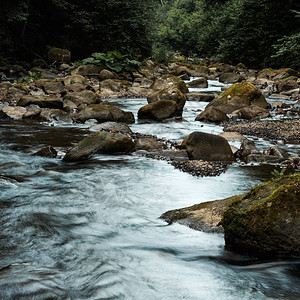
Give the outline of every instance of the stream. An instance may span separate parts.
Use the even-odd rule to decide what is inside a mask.
[[[126,156],[96,155],[88,161],[67,164],[58,159],[44,158],[30,155],[46,145],[55,146],[61,158],[67,148],[87,135],[90,124],[83,125],[27,123],[15,121],[2,122],[0,128],[0,299],[160,299],[300,299],[300,261],[283,259],[264,261],[236,254],[225,249],[223,235],[199,232],[178,224],[168,225],[158,217],[168,210],[243,193],[255,186],[271,178],[272,166],[244,165],[233,164],[226,172],[217,177],[196,178],[175,168],[166,162],[143,157],[135,154]],[[193,121],[200,109],[204,109],[207,103],[188,101],[182,114],[186,122],[158,123],[143,121],[130,126],[133,131],[155,135],[178,142],[195,130],[218,134],[223,131],[221,126]],[[132,111],[136,117],[138,108],[146,104],[146,99],[116,99],[110,101],[123,109]],[[218,93],[223,85],[214,80],[209,87],[209,91]],[[261,149],[267,148],[271,143],[258,138],[255,143]],[[293,151],[295,146],[286,144],[285,149]]]

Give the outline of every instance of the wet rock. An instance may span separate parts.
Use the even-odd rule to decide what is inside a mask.
[[[11,119],[10,116],[9,116],[4,112],[1,110],[0,111],[0,120],[10,120]]]
[[[290,77],[283,79],[278,82],[277,87],[278,91],[281,92],[287,91],[300,88],[299,87],[297,81],[297,77]]]
[[[28,88],[21,84],[14,84],[13,86],[9,87],[5,94],[4,100],[10,102],[10,103],[19,101],[23,96],[28,94],[29,92]]]
[[[42,86],[46,93],[50,95],[53,94],[62,94],[66,92],[66,90],[62,82],[63,81],[50,80],[52,81],[47,80],[42,83],[41,84],[37,83],[37,86],[41,88]]]
[[[90,131],[108,131],[124,133],[130,133],[132,132],[130,128],[126,123],[114,122],[105,122],[103,123],[94,125],[89,128]]]
[[[22,119],[33,119],[37,120],[39,117],[42,110],[41,108],[30,108],[32,107],[28,108],[24,115],[23,114]]]
[[[232,83],[236,83],[244,81],[245,79],[242,75],[235,73],[224,73],[219,77],[219,81],[226,84]]]
[[[228,120],[229,119],[226,114],[217,108],[213,107],[209,107],[202,112],[196,117],[195,121],[204,121],[209,122],[220,123]]]
[[[269,113],[268,109],[255,105],[251,105],[253,106],[245,107],[244,107],[236,111],[234,111],[231,113],[231,117],[233,118],[244,119],[251,120],[249,119],[259,118],[263,118],[270,117],[270,113]]]
[[[253,84],[246,82],[242,83],[237,83],[231,86],[224,92],[209,103],[207,107],[211,106],[215,107],[219,109],[225,113],[231,113],[236,110],[240,109],[244,107],[254,105],[266,108],[269,106],[265,98],[262,94]]]
[[[156,138],[148,137],[142,137],[144,138],[139,138],[135,140],[135,146],[136,150],[146,150],[146,151],[158,149],[165,149],[167,148],[166,144],[162,142],[157,140]]]
[[[71,101],[77,105],[77,106],[81,104],[89,104],[87,105],[99,103],[101,100],[100,96],[92,91],[88,90],[82,90],[84,91],[76,92],[70,92],[65,95],[63,99],[65,102],[66,100]]]
[[[233,202],[243,197],[243,195],[239,196],[236,196],[221,200],[205,202],[188,207],[172,210],[167,212],[163,214],[160,218],[164,219],[169,225],[175,222],[189,227],[196,230],[208,232],[224,232],[224,230],[220,223],[221,223],[225,209]]]
[[[167,89],[160,90],[155,92],[147,97],[147,100],[149,104],[157,101],[164,100],[171,100],[177,103],[178,106],[178,110],[177,115],[181,115],[187,98],[186,97],[179,89],[175,88],[165,88]]]
[[[53,62],[62,63],[70,63],[71,59],[71,53],[69,50],[65,49],[55,48],[51,48],[53,49],[49,50],[48,55],[50,63],[55,63]]]
[[[239,200],[234,202],[226,209],[221,223],[225,231],[225,243],[230,249],[241,253],[269,259],[276,256],[300,256],[300,174],[287,176],[282,176],[267,183],[253,189]]]
[[[4,113],[12,119],[17,120],[22,119],[22,116],[26,113],[26,109],[24,107],[18,106],[7,106],[2,108],[2,112]]]
[[[150,86],[150,88],[157,91],[157,90],[161,90],[171,88],[176,88],[182,92],[183,93],[188,93],[188,89],[184,81],[180,78],[176,76],[170,75],[165,75],[163,76],[155,79],[154,83]]]
[[[179,109],[177,104],[175,101],[167,100],[161,100],[154,102],[144,106],[139,109],[138,114],[138,118],[141,119],[148,119],[160,121],[166,119],[171,118],[176,115]]]
[[[258,73],[257,78],[269,79],[273,79],[273,77],[274,77],[279,73],[277,72],[278,71],[268,68],[262,70]]]
[[[186,85],[189,87],[198,88],[207,88],[208,86],[208,82],[206,78],[205,77],[201,77],[199,78],[187,83]]]
[[[275,156],[287,159],[288,157],[289,159],[289,157],[288,153],[284,150],[280,148],[277,146],[272,146],[270,147],[263,152],[264,155]]]
[[[56,158],[57,156],[57,151],[51,146],[47,146],[34,153],[33,156],[38,156],[50,158]]]
[[[131,138],[124,134],[108,132],[101,131],[93,133],[84,139],[67,151],[66,155],[64,156],[63,161],[70,162],[82,160],[86,159],[93,154],[126,154],[131,153],[134,149],[134,144]]]
[[[255,145],[256,144],[252,141],[247,139],[244,139],[242,142],[239,152],[239,158],[242,160],[246,161],[247,163],[251,161],[251,160],[255,160],[254,158],[260,157],[262,155]]]
[[[69,113],[72,113],[77,111],[77,105],[73,102],[69,100],[63,100],[63,110]]]
[[[122,122],[126,123],[131,124],[135,122],[133,114],[130,112],[124,111],[117,107],[112,105],[98,104],[91,104],[93,105],[89,105],[82,110],[77,114],[73,115],[73,118],[77,121],[82,122],[82,123],[89,119],[96,119],[99,123],[104,122],[112,121],[115,122]]]
[[[72,120],[70,116],[65,112],[59,109],[42,108],[40,113],[37,117],[37,120],[42,121],[48,122],[55,121],[67,123],[72,123]]]
[[[192,101],[207,102],[211,102],[215,97],[214,95],[201,92],[189,92],[191,93],[187,93],[186,96],[188,101]]]
[[[200,132],[193,132],[185,138],[184,142],[182,143],[186,150],[188,154],[190,160],[218,161],[231,162],[235,161],[235,159],[227,140],[222,137],[216,135]]]
[[[122,97],[122,95],[126,95],[126,90],[127,92],[128,88],[132,86],[132,84],[131,82],[126,80],[112,79],[106,79],[100,82],[100,87],[101,93],[100,93],[102,97]]]
[[[21,106],[37,105],[41,108],[46,108],[63,109],[63,103],[61,99],[53,96],[41,96],[25,95],[18,101],[18,105]]]

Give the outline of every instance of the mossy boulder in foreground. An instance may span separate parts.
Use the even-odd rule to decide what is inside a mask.
[[[289,256],[300,256],[300,174],[280,177],[253,189],[241,199],[229,205],[224,214],[222,221],[225,233],[225,244],[235,251],[260,257]]]

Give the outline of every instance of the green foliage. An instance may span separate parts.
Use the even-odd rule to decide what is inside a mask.
[[[131,72],[139,70],[141,64],[139,61],[130,59],[126,56],[123,56],[120,52],[116,51],[110,51],[106,53],[97,52],[90,55],[92,56],[76,62],[76,65],[79,65],[92,64],[104,67],[112,71],[119,73],[123,71],[131,71]]]
[[[14,83],[30,83],[35,81],[36,80],[42,79],[42,76],[40,72],[30,72],[29,70],[29,75],[27,76],[22,77],[14,81]]]
[[[156,42],[171,51],[179,51],[185,55],[197,54],[202,57],[209,57],[222,62],[234,64],[241,62],[250,67],[262,67],[266,66],[277,67],[296,67],[295,59],[299,63],[299,18],[294,16],[298,14],[299,1],[293,0],[280,0],[276,1],[262,0],[224,0],[220,1],[198,0],[172,0],[159,9],[157,16],[158,23],[156,34]]]
[[[271,173],[273,178],[278,178],[284,176],[286,171],[286,168],[282,168],[281,170],[274,169]]]

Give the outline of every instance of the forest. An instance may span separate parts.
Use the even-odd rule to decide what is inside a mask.
[[[209,58],[215,61],[235,64],[242,62],[248,67],[289,67],[298,68],[300,55],[299,4],[297,0],[262,1],[248,0],[220,0],[216,1],[198,0],[153,0],[131,1],[109,0],[105,1],[93,0],[87,2],[64,0],[48,0],[42,1],[28,0],[5,1],[1,0],[0,39],[0,54],[3,60],[10,58],[29,61],[35,58],[45,57],[48,50],[52,47],[66,48],[70,50],[75,59],[83,58],[96,51],[119,51],[137,58],[145,58],[152,57],[159,61],[167,61],[176,53],[187,56]]]

